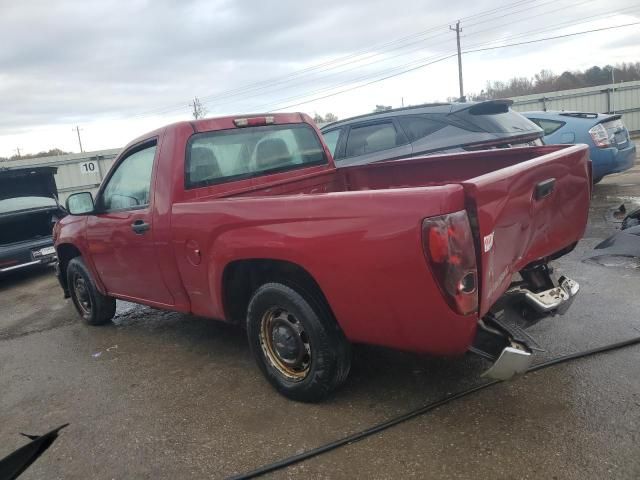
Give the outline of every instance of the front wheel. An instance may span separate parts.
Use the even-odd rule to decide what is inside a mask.
[[[107,296],[101,294],[97,289],[91,275],[81,257],[76,257],[71,260],[67,267],[67,283],[70,295],[76,309],[82,318],[87,324],[94,325],[102,325],[110,322],[115,314],[116,306],[116,302],[114,298]]]
[[[257,289],[250,302],[247,317],[247,334],[251,349],[261,370],[273,386],[281,393],[290,399],[308,402],[321,401],[346,380],[350,367],[350,345],[323,301],[308,293],[301,293],[285,285],[278,283],[268,283]]]

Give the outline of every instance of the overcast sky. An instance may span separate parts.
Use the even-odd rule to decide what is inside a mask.
[[[189,104],[194,95],[202,98],[210,116],[284,109],[324,114],[331,111],[341,118],[370,111],[378,104],[397,106],[445,99],[458,93],[456,58],[446,59],[394,78],[355,89],[351,88],[455,53],[455,35],[447,25],[462,18],[462,49],[505,44],[640,21],[640,3],[636,0],[478,0],[473,2],[432,0],[382,0],[302,2],[298,0],[203,0],[0,0],[0,150],[0,156],[58,148],[79,152],[76,135],[71,129],[79,124],[85,150],[120,147],[138,135],[172,121],[190,118]],[[640,60],[640,25],[462,56],[466,92],[480,92],[488,80],[505,80],[513,76],[531,76],[544,67],[557,73],[601,64]]]

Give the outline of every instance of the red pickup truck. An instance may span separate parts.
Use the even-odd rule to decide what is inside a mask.
[[[586,146],[541,146],[433,156],[336,169],[323,138],[307,114],[287,113],[235,118],[231,117],[175,123],[133,140],[119,155],[94,200],[89,192],[71,195],[66,203],[70,215],[58,222],[54,230],[60,284],[86,322],[93,325],[109,322],[115,313],[115,298],[244,325],[258,365],[272,384],[289,398],[307,401],[320,400],[345,380],[350,368],[350,343],[358,342],[439,355],[456,355],[471,350],[495,361],[487,374],[505,379],[528,368],[533,346],[516,322],[508,322],[503,312],[515,304],[538,318],[566,311],[579,286],[567,277],[556,281],[547,262],[572,250],[585,231],[591,191],[590,163]]]

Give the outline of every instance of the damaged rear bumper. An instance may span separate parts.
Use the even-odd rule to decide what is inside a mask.
[[[507,291],[505,295],[512,296],[521,296],[522,300],[537,312],[541,314],[558,314],[563,315],[568,310],[579,291],[579,284],[575,281],[566,277],[559,278],[559,286],[540,292],[534,292],[521,286],[513,288]]]
[[[471,351],[493,362],[490,368],[484,372],[482,376],[499,380],[507,380],[526,372],[531,365],[533,358],[533,352],[542,350],[531,336],[527,334],[524,330],[531,322],[521,314],[523,305],[536,313],[538,320],[542,317],[565,314],[573,302],[579,291],[579,284],[575,281],[566,277],[561,277],[558,282],[558,286],[542,291],[535,292],[521,285],[515,287],[506,292],[502,311],[498,314],[491,313],[480,320],[477,336]]]

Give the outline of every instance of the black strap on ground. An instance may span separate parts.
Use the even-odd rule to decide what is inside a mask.
[[[241,480],[254,478],[292,465],[343,446],[349,445],[384,430],[429,412],[453,401],[485,389],[501,382],[500,380],[495,380],[448,396],[391,419],[324,445],[261,467],[249,472],[229,477],[229,480]],[[640,344],[640,336],[631,339],[576,353],[566,355],[537,364],[528,369],[527,373],[533,372],[573,360],[611,351],[634,345]]]

